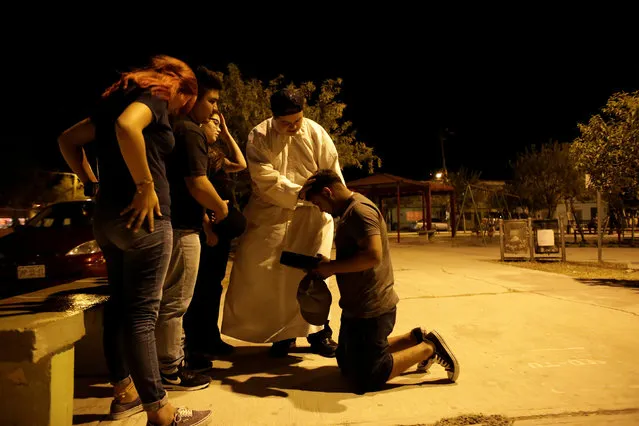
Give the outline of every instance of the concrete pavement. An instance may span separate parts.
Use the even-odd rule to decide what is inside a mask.
[[[581,283],[564,276],[499,264],[486,260],[499,258],[499,247],[453,247],[443,239],[432,243],[402,241],[391,248],[397,288],[400,298],[395,335],[419,325],[440,331],[455,352],[461,363],[461,373],[457,384],[447,384],[443,370],[437,365],[427,374],[410,373],[394,379],[385,390],[360,396],[350,393],[342,381],[334,360],[307,353],[305,339],[298,339],[299,349],[287,359],[275,360],[267,358],[267,347],[228,340],[238,347],[236,355],[228,360],[214,362],[211,387],[193,392],[170,392],[174,404],[214,410],[212,425],[392,425],[431,424],[442,418],[474,413],[499,414],[515,418],[517,425],[639,424],[639,366],[636,361],[639,351],[639,292],[637,288],[612,287]],[[104,377],[76,379],[75,424],[95,425],[105,420],[110,401],[110,390]],[[335,305],[331,325],[338,331],[340,313],[335,283],[331,282]],[[137,415],[124,421],[104,423],[116,425],[145,425],[145,415]],[[615,249],[609,247],[610,257],[634,259],[639,250],[613,253]],[[631,276],[639,283],[639,271]],[[583,251],[574,256],[591,256]]]

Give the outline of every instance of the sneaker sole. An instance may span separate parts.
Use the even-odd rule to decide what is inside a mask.
[[[456,382],[459,375],[460,369],[459,364],[455,356],[450,348],[442,337],[439,333],[435,331],[431,331],[432,334],[436,336],[442,346],[450,357],[453,363],[453,372],[447,371],[448,377],[452,382]]]
[[[143,407],[142,404],[140,404],[127,410],[116,413],[110,413],[110,416],[111,420],[120,420],[126,418],[127,418],[136,414],[143,411]]]
[[[162,382],[162,384],[163,388],[167,390],[184,391],[191,391],[200,390],[206,388],[210,385],[210,383],[206,383],[201,385],[195,386],[191,386],[187,387],[182,385],[176,385],[164,382]]]
[[[336,352],[334,351],[330,353],[323,353],[318,350],[313,350],[311,347],[310,352],[314,354],[319,355],[326,358],[335,358],[336,356]]]

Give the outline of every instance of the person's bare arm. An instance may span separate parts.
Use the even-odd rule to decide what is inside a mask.
[[[83,183],[90,182],[96,182],[98,181],[87,159],[83,146],[95,139],[95,127],[88,117],[63,132],[58,139],[60,150],[65,160],[71,169]]]
[[[221,131],[220,137],[226,142],[234,162],[227,158],[224,160],[223,169],[227,172],[238,172],[246,169],[247,165],[246,161],[239,146],[230,133],[226,125],[225,120],[222,114],[219,114]]]
[[[116,120],[115,129],[116,135],[123,158],[136,185],[137,190],[131,203],[121,214],[132,212],[127,225],[129,229],[133,224],[133,230],[137,232],[146,218],[149,224],[149,229],[152,233],[154,226],[154,213],[161,217],[159,201],[155,191],[152,177],[147,160],[144,136],[142,132],[153,120],[152,110],[146,105],[139,102],[132,102]]]
[[[328,277],[335,274],[344,273],[358,272],[370,269],[375,267],[381,263],[383,255],[381,236],[378,234],[376,235],[371,235],[359,240],[358,245],[360,250],[353,256],[347,259],[333,260],[324,257],[323,260],[313,272],[324,278]]]

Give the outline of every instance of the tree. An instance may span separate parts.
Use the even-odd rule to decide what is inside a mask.
[[[448,173],[447,182],[453,187],[455,191],[456,210],[460,215],[461,213],[462,202],[464,201],[464,195],[469,184],[470,185],[477,185],[480,180],[481,172],[470,170],[462,166],[458,171]],[[470,206],[470,200],[466,200],[466,206]]]
[[[639,206],[639,90],[631,93],[620,92],[613,94],[601,110],[601,114],[594,114],[586,124],[578,123],[580,135],[572,144],[571,155],[580,171],[589,176],[590,185],[603,193],[608,202],[611,216],[611,228],[614,223],[617,227],[620,239],[625,206]]]
[[[579,170],[588,174],[593,187],[605,192],[614,194],[635,193],[639,192],[639,90],[631,93],[620,92],[612,95],[602,109],[602,114],[596,114],[591,117],[587,124],[578,123],[580,135],[573,143],[571,149],[571,154]]]
[[[579,173],[570,155],[570,146],[555,141],[541,146],[538,152],[534,145],[518,156],[514,164],[514,175],[513,187],[515,191],[528,206],[532,210],[547,209],[547,218],[552,218],[559,202],[563,199],[570,200],[580,197],[585,186],[583,175]]]

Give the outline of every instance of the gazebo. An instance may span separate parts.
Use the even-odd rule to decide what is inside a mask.
[[[347,187],[351,190],[359,192],[367,196],[379,204],[382,197],[397,196],[397,215],[398,219],[397,232],[397,241],[400,242],[400,229],[399,222],[401,202],[401,196],[417,195],[421,195],[422,199],[422,220],[429,231],[432,227],[432,221],[431,208],[433,195],[450,195],[451,225],[452,236],[454,237],[456,233],[455,213],[455,195],[453,187],[440,182],[428,181],[419,181],[383,173],[373,175],[357,180],[347,182]]]

